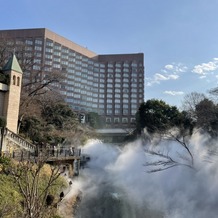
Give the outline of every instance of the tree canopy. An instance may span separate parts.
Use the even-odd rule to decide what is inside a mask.
[[[181,114],[177,108],[178,107],[167,105],[164,101],[160,100],[152,99],[141,104],[136,115],[137,129],[139,132],[144,128],[146,128],[149,133],[153,133],[156,131],[163,131],[173,127],[173,126],[177,126],[180,124],[181,120]]]

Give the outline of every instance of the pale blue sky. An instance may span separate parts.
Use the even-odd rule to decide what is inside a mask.
[[[184,95],[195,91],[201,93],[205,93],[212,88],[218,86],[218,0],[35,0],[9,0],[5,1],[1,0],[0,29],[35,28],[47,28],[99,54],[135,53],[144,52],[145,78],[145,100],[153,98],[161,99],[172,105],[180,106]]]

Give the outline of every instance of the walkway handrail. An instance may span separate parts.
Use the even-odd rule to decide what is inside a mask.
[[[26,150],[33,152],[35,152],[36,146],[33,144],[27,141],[23,138],[10,130],[6,128],[4,130],[3,136],[4,134],[4,138],[5,137],[13,142],[19,146],[25,149]]]

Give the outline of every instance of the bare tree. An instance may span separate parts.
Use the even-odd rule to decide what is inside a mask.
[[[17,166],[12,168],[11,172],[14,177],[15,181],[18,186],[23,197],[23,211],[24,209],[23,218],[39,218],[50,217],[54,207],[46,203],[52,187],[55,186],[60,175],[60,168],[56,166],[56,167],[51,166],[50,171],[45,174],[44,169],[46,161],[48,157],[45,155],[40,155],[36,160],[36,164],[32,161],[25,161],[19,162]]]
[[[184,98],[182,105],[183,110],[185,110],[193,120],[197,120],[196,115],[195,110],[196,112],[196,107],[200,102],[206,98],[204,94],[195,92],[193,92],[191,93],[186,95]]]
[[[196,170],[194,166],[194,158],[188,144],[189,136],[185,131],[183,131],[176,129],[174,129],[169,131],[156,133],[153,137],[158,138],[158,142],[160,143],[161,141],[176,142],[178,146],[182,146],[184,149],[185,153],[177,153],[177,158],[169,154],[169,152],[164,152],[163,146],[160,151],[149,147],[145,149],[145,153],[151,155],[151,157],[155,158],[155,161],[150,161],[146,162],[145,166],[152,168],[146,172],[152,173],[150,172],[156,172],[166,170],[170,168],[180,166],[184,166],[194,170]]]

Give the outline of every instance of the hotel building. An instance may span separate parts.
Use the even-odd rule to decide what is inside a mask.
[[[74,111],[86,114],[90,112],[96,112],[101,116],[107,127],[129,128],[134,125],[135,119],[135,114],[140,104],[144,99],[144,57],[143,53],[129,54],[111,54],[107,55],[97,54],[45,28],[37,29],[0,30],[0,41],[6,43],[8,47],[18,49],[19,45],[24,45],[25,57],[34,57],[33,63],[30,68],[23,70],[23,82],[30,80],[33,72],[41,72],[40,76],[46,79],[46,75],[54,71],[65,75],[65,79],[59,84],[54,84],[64,97],[66,102],[71,106]],[[16,57],[20,62],[24,61],[22,55]]]

